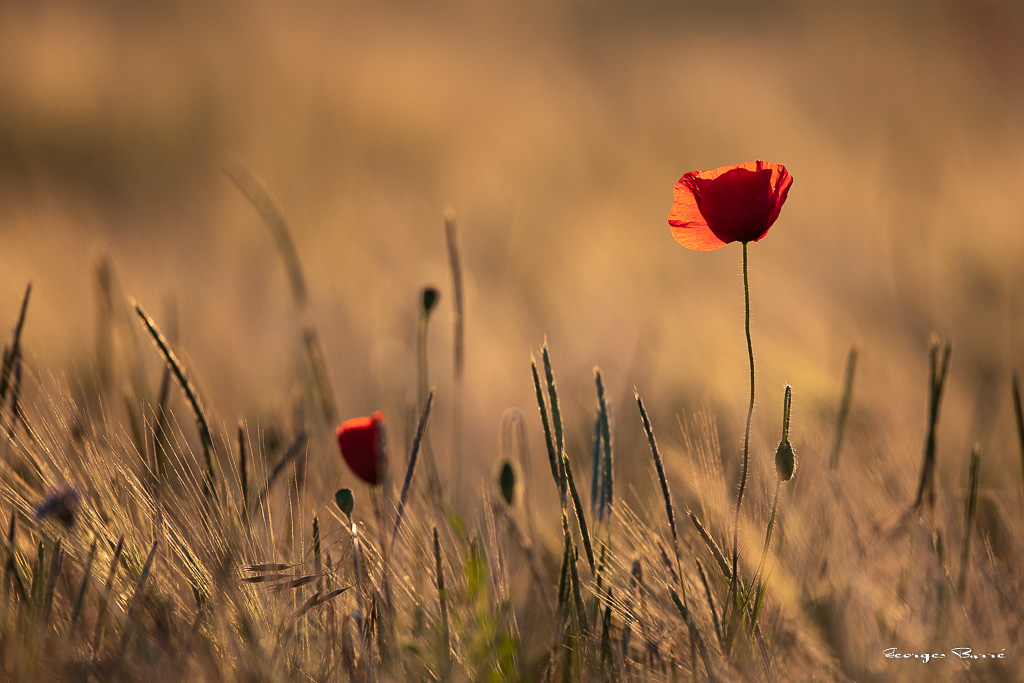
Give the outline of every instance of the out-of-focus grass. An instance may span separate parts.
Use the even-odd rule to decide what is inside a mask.
[[[897,7],[793,2],[724,9],[657,3],[532,3],[498,8],[459,2],[427,10],[405,4],[201,7],[185,1],[148,11],[111,5],[0,6],[0,321],[14,321],[25,282],[33,281],[33,300],[25,330],[26,406],[53,400],[51,373],[101,423],[86,427],[117,441],[130,431],[124,396],[151,402],[163,369],[142,330],[130,319],[118,322],[113,381],[99,411],[93,379],[97,317],[95,264],[109,258],[119,302],[132,295],[158,320],[177,310],[178,350],[219,432],[242,417],[272,458],[313,414],[294,415],[303,387],[302,328],[273,239],[221,169],[236,154],[266,179],[288,216],[342,415],[385,409],[396,445],[412,439],[408,405],[416,403],[416,328],[421,287],[436,285],[442,296],[429,340],[431,383],[439,387],[430,436],[439,461],[449,452],[452,399],[452,297],[443,216],[449,206],[457,213],[467,294],[463,462],[447,485],[464,516],[478,509],[478,488],[495,467],[502,413],[514,405],[527,413],[538,515],[557,515],[558,504],[546,472],[527,359],[545,335],[556,357],[569,454],[576,469],[586,462],[593,425],[592,366],[603,368],[615,427],[617,491],[636,509],[658,511],[641,425],[629,406],[634,384],[644,396],[675,482],[689,480],[695,451],[675,427],[677,413],[688,430],[702,406],[717,421],[725,478],[715,495],[694,479],[691,505],[726,505],[741,436],[746,377],[738,248],[702,255],[685,252],[670,239],[666,223],[672,185],[684,171],[761,158],[786,164],[796,181],[782,217],[765,240],[751,246],[753,332],[760,387],[753,432],[754,472],[770,485],[780,386],[795,386],[794,441],[802,457],[779,543],[799,546],[802,558],[772,574],[776,605],[797,605],[818,539],[815,530],[847,352],[855,341],[861,352],[841,469],[871,523],[912,497],[926,419],[927,344],[931,332],[954,341],[954,357],[938,432],[938,477],[943,490],[961,495],[971,443],[983,448],[978,525],[1021,500],[1009,377],[1022,366],[1024,234],[1018,196],[1024,177],[1024,16],[1012,3],[910,2]],[[313,431],[304,499],[319,506],[349,481],[324,429]],[[173,437],[198,449],[183,399],[172,391]],[[868,649],[834,654],[853,662],[875,661]],[[548,544],[560,549],[559,525],[541,525]],[[875,600],[857,604],[867,612],[884,603],[869,584],[859,587]],[[850,648],[868,648],[869,638],[850,633]],[[55,419],[66,421],[78,409],[57,406]],[[896,602],[884,617],[902,624]],[[148,544],[132,550],[141,567]]]

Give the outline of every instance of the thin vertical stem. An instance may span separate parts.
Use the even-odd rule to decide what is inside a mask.
[[[1024,410],[1022,410],[1022,404],[1019,377],[1015,370],[1012,377],[1012,391],[1017,430],[1021,452],[1022,466],[1024,466]],[[1024,468],[1021,472],[1024,473]]]
[[[752,415],[754,407],[755,383],[754,361],[750,329],[750,304],[748,270],[748,242],[742,242],[742,261],[745,313],[745,331],[749,363],[750,383],[750,395],[744,436],[743,461],[735,514],[733,542],[732,565],[732,586],[735,591],[738,584],[737,566],[738,562],[738,531],[741,506],[747,479],[749,459],[749,440]]]
[[[443,664],[445,673],[449,671],[451,664],[451,655],[449,622],[447,602],[447,595],[445,587],[442,558],[437,527],[433,526],[433,546],[435,559],[436,577],[436,586],[439,599],[444,657]]]
[[[453,282],[454,324],[453,392],[453,409],[452,413],[453,427],[452,455],[451,462],[457,472],[462,466],[461,458],[464,379],[464,327],[465,321],[463,275],[460,252],[457,236],[454,213],[449,213],[445,219],[446,237]]]
[[[830,469],[834,471],[838,468],[839,456],[850,407],[852,392],[852,388],[858,355],[858,349],[855,345],[850,347],[847,363],[842,396],[837,419],[836,429],[830,459]]]
[[[239,477],[242,500],[242,505],[243,521],[248,523],[249,499],[248,470],[247,461],[246,438],[244,422],[239,419],[238,426],[239,466]]]
[[[973,524],[976,517],[978,496],[981,448],[979,444],[974,444],[970,458],[969,483],[969,492],[965,507],[965,528],[961,556],[961,565],[958,583],[958,591],[962,598],[965,593],[970,554],[970,544]]]

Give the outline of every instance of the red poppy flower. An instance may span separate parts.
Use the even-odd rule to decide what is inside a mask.
[[[336,431],[339,447],[343,458],[354,474],[371,485],[381,484],[386,463],[386,451],[384,447],[383,414],[380,410],[369,417],[360,417],[347,420],[338,427]]]
[[[717,249],[732,241],[747,242],[760,240],[777,219],[793,180],[783,165],[758,160],[708,171],[696,171],[685,174],[677,183],[673,192],[673,203],[669,216],[672,235],[677,242],[690,249],[704,251]]]

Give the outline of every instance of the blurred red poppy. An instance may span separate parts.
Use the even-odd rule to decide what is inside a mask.
[[[704,251],[717,249],[728,243],[758,241],[765,235],[778,217],[793,180],[783,165],[758,160],[707,171],[696,171],[685,174],[675,186],[669,220],[674,239],[689,249]]]
[[[369,417],[360,417],[347,420],[338,427],[336,431],[339,446],[343,458],[354,474],[369,484],[376,485],[381,483],[386,463],[386,451],[384,447],[383,414],[380,410]]]

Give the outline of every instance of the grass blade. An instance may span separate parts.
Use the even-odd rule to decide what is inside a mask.
[[[595,414],[594,429],[592,444],[592,450],[591,469],[592,473],[591,484],[591,514],[597,520],[602,506],[602,497],[603,491],[601,479],[603,444],[603,440],[600,421],[600,414]]]
[[[15,589],[23,603],[27,603],[29,598],[28,592],[17,561],[15,543],[17,525],[16,522],[16,512],[12,511],[10,519],[6,545],[7,555],[7,560],[5,564],[5,582],[8,575],[13,578]]]
[[[929,507],[934,506],[934,477],[936,454],[936,432],[941,398],[948,372],[952,344],[948,341],[940,348],[938,340],[933,338],[930,348],[930,377],[928,425],[920,478],[913,509],[918,510],[923,502],[927,492]]]
[[[444,579],[443,561],[436,524],[433,528],[433,545],[435,561],[436,585],[439,603],[442,632],[442,642],[444,650],[444,672],[449,671],[451,664],[451,655],[449,622],[447,602],[447,596]]]
[[[80,615],[86,592],[91,576],[91,570],[95,555],[97,544],[97,540],[94,539],[90,547],[89,553],[84,567],[82,580],[73,604],[71,619],[71,624],[72,628],[76,625]]]
[[[599,459],[599,466],[593,475],[599,480],[599,493],[600,507],[594,519],[598,522],[608,518],[611,513],[614,489],[613,484],[614,480],[613,467],[612,445],[608,401],[607,403],[602,373],[599,368],[593,368],[598,399],[598,422],[603,446]]]
[[[134,624],[135,616],[141,602],[144,589],[152,568],[158,546],[158,541],[154,541],[135,587],[133,595],[126,611],[126,616],[121,635],[117,652],[122,653],[125,651]]]
[[[691,615],[688,609],[683,603],[675,589],[671,587],[670,594],[673,602],[689,630],[691,637],[695,642],[704,664],[708,679],[712,681],[717,681],[714,670],[705,641]]]
[[[390,546],[393,548],[403,517],[408,495],[415,470],[421,445],[429,418],[435,394],[432,388],[424,404],[410,452],[409,461],[399,499]]]
[[[205,493],[216,500],[215,473],[213,458],[214,444],[209,424],[194,387],[176,356],[170,348],[165,338],[152,319],[138,303],[134,302],[136,312],[159,349],[186,396],[194,415],[199,433],[206,465],[206,480]]]
[[[724,555],[700,520],[692,511],[687,511],[693,525],[704,542],[711,552],[713,557],[720,568],[725,578],[731,580],[732,574],[729,564]]]
[[[573,504],[589,566],[592,574],[596,573],[596,564],[592,544],[582,503],[580,498],[578,492],[567,456],[563,452],[563,469],[566,473],[566,477],[571,493]]]
[[[536,393],[536,397],[539,409],[553,478],[560,495],[564,499],[563,482],[562,484],[560,457],[556,450],[543,391],[539,376],[536,360],[531,357],[531,369]]]
[[[248,524],[249,514],[249,507],[247,453],[244,424],[240,419],[238,423],[239,471],[239,478],[242,501],[242,510],[244,514],[244,521]]]
[[[22,301],[18,318],[13,330],[12,342],[4,354],[0,368],[0,407],[3,404],[11,384],[13,367],[20,350],[20,340],[32,288],[32,284],[28,282]]]
[[[547,343],[542,346],[542,357],[551,411],[551,421],[554,435],[555,452],[561,455],[564,451],[564,441],[563,428],[557,391]],[[566,490],[565,472],[563,468],[559,473],[559,482],[561,492],[564,498]],[[559,467],[563,464],[559,460]]]
[[[1018,438],[1021,452],[1022,468],[1022,475],[1024,475],[1024,409],[1022,409],[1022,403],[1019,376],[1015,370],[1012,379],[1012,389],[1014,408]]]
[[[568,615],[566,608],[566,603],[568,596],[567,588],[569,579],[568,576],[568,568],[572,551],[572,546],[571,535],[568,530],[568,522],[564,509],[562,514],[563,532],[563,555],[560,568],[558,591],[558,605],[559,613],[564,622]]]
[[[465,321],[463,276],[460,251],[454,214],[450,213],[445,217],[446,239],[453,284],[454,313],[453,324],[453,415],[452,463],[455,468],[461,467],[461,462],[464,379],[464,329]]]
[[[104,587],[103,601],[101,602],[97,615],[93,638],[93,651],[98,653],[103,636],[106,614],[109,609],[109,604],[114,581],[120,564],[120,560],[124,546],[124,538],[123,533],[119,538],[117,543],[114,549],[110,567],[108,571]]]
[[[655,464],[658,475],[672,537],[673,545],[677,567],[681,574],[679,542],[673,502],[664,467],[649,418],[642,399],[634,387],[634,396],[638,405],[644,429]],[[717,550],[701,524],[691,512],[691,517],[706,542]],[[730,575],[727,569],[725,574]]]
[[[958,591],[961,596],[965,593],[969,564],[970,543],[977,509],[981,450],[979,444],[974,444],[970,458],[969,481],[968,495],[965,505],[965,523],[964,538],[961,555],[961,565],[958,583]]]
[[[839,458],[851,402],[853,383],[859,351],[856,345],[850,347],[848,357],[841,400],[837,418],[836,430],[833,442],[830,458],[830,469],[834,471],[838,468]]]
[[[274,483],[289,464],[301,453],[308,442],[309,438],[307,433],[304,431],[297,435],[275,466],[268,477],[267,481],[256,500],[255,507],[258,508],[262,505]]]
[[[318,517],[314,512],[312,524],[313,548],[313,556],[314,574],[318,576],[317,583],[318,592],[322,592],[323,588],[322,557],[321,536]]]
[[[46,571],[46,578],[39,617],[39,623],[41,627],[49,623],[53,602],[55,588],[62,568],[65,552],[63,549],[61,540],[57,539],[52,550],[49,565]]]
[[[705,597],[709,607],[716,636],[720,646],[724,645],[724,639],[718,614],[712,591],[706,573],[702,564],[699,559],[695,559],[695,561],[700,579],[705,592]]]
[[[225,165],[224,172],[257,211],[270,231],[287,270],[293,298],[302,318],[302,338],[316,393],[320,400],[322,413],[328,424],[336,421],[336,402],[331,385],[323,345],[308,302],[307,287],[293,239],[282,208],[263,180],[237,157]]]

